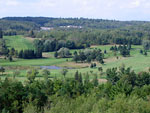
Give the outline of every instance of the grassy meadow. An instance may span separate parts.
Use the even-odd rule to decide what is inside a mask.
[[[24,80],[27,70],[32,69],[30,68],[35,68],[39,69],[39,73],[38,77],[41,77],[41,73],[42,71],[40,68],[40,66],[50,66],[67,67],[72,69],[68,69],[68,73],[67,73],[66,77],[70,77],[69,78],[74,76],[74,74],[77,70],[83,74],[83,75],[88,72],[88,73],[92,73],[94,76],[94,73],[98,73],[99,74],[99,78],[105,78],[105,74],[101,76],[98,71],[98,67],[102,67],[104,72],[106,71],[106,69],[114,67],[118,67],[124,64],[126,67],[130,67],[137,72],[143,71],[147,71],[150,66],[150,53],[149,51],[147,56],[140,54],[140,49],[142,49],[142,46],[132,46],[132,48],[130,52],[130,57],[123,57],[118,54],[117,52],[118,60],[112,51],[110,51],[110,47],[113,45],[105,45],[103,46],[91,46],[91,49],[96,48],[98,48],[102,50],[102,51],[106,50],[108,52],[104,55],[105,59],[104,58],[105,63],[106,64],[102,65],[98,63],[96,68],[89,68],[90,64],[86,63],[76,63],[72,61],[72,58],[65,58],[57,59],[53,57],[54,53],[54,52],[43,53],[44,58],[40,59],[33,59],[29,60],[25,59],[13,59],[13,62],[9,62],[8,60],[0,59],[0,66],[4,66],[6,69],[6,74],[7,72],[8,76],[12,76],[13,71],[15,70],[19,70],[21,73],[19,77],[17,78],[20,80]],[[22,36],[5,36],[4,39],[6,39],[7,46],[10,48],[15,48],[16,50],[29,49],[34,49],[32,42],[34,40],[31,40]],[[62,77],[62,75],[60,73],[61,70],[51,69],[50,68],[51,75],[49,76],[53,78],[56,77]],[[71,54],[72,53],[76,50],[71,50]],[[90,76],[90,78],[93,78],[93,76]],[[75,51],[79,51],[81,50],[77,50]]]
[[[18,36],[4,36],[4,38],[6,41],[8,47],[10,48],[14,48],[19,51],[21,50],[30,49],[34,49],[32,42],[34,40],[27,39],[24,37],[20,35],[16,35]]]

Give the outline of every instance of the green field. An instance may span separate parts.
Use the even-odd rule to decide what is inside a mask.
[[[21,75],[19,76],[24,77],[27,71],[28,70],[32,68],[37,68],[41,72],[41,69],[39,69],[39,66],[51,66],[66,67],[71,68],[73,69],[69,69],[69,71],[66,76],[69,77],[73,77],[75,72],[78,70],[80,72],[84,75],[84,73],[94,73],[98,73],[99,77],[101,76],[100,75],[98,71],[98,67],[103,67],[104,72],[109,68],[118,67],[124,64],[126,67],[130,67],[137,72],[143,71],[147,71],[150,66],[150,53],[149,51],[147,56],[142,55],[139,51],[142,49],[142,46],[132,46],[132,48],[130,52],[131,56],[129,57],[123,57],[118,54],[120,53],[117,53],[117,56],[119,56],[119,59],[117,59],[112,51],[110,51],[110,47],[113,45],[107,45],[103,46],[92,46],[91,49],[96,48],[98,48],[102,50],[102,51],[106,50],[107,52],[104,57],[105,57],[105,64],[103,65],[97,63],[97,68],[89,68],[90,64],[86,63],[74,63],[70,57],[69,59],[65,58],[57,59],[53,57],[54,52],[43,53],[46,54],[47,57],[40,59],[33,59],[29,60],[21,59],[14,59],[13,62],[9,62],[8,60],[0,59],[0,66],[4,66],[6,69],[6,74],[7,72],[9,76],[11,76],[13,71],[16,70],[20,70],[21,74]],[[10,37],[4,37],[6,40],[7,45],[11,48],[13,47],[18,50],[25,49],[32,49],[33,47],[32,42],[29,40],[21,36],[12,36]],[[62,77],[62,75],[60,73],[61,70],[51,69],[51,77]],[[105,78],[105,75],[104,75],[100,78]],[[41,75],[41,73],[38,74],[39,78]],[[72,54],[75,50],[71,50]],[[79,51],[81,50],[77,50],[75,51]],[[91,78],[93,77],[92,75]]]
[[[23,49],[23,50],[28,49],[34,49],[32,42],[32,40],[30,40],[22,36],[18,35],[19,36],[4,36],[4,38],[6,41],[7,46],[10,48],[14,48],[19,51]]]

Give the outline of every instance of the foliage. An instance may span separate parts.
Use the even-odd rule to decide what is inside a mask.
[[[142,72],[137,74],[133,72],[130,68],[125,68],[125,66],[121,66],[118,71],[116,68],[111,69],[107,70],[108,82],[104,84],[99,84],[98,79],[96,74],[92,81],[89,80],[89,74],[87,73],[83,83],[82,79],[82,75],[77,71],[74,79],[69,79],[69,78],[61,80],[62,79],[55,79],[51,80],[47,79],[47,82],[43,81],[37,81],[32,77],[30,77],[34,79],[28,79],[33,82],[28,82],[24,84],[20,82],[6,78],[4,81],[0,81],[0,112],[12,112],[10,113],[35,112],[39,113],[43,112],[47,113],[48,112],[53,112],[57,113],[61,112],[63,113],[78,112],[88,113],[87,112],[115,112],[124,112],[128,113],[133,112],[138,112],[142,113],[150,111],[149,106],[149,102],[150,76],[150,72]],[[37,74],[37,71],[33,70],[32,69],[31,73],[27,73],[31,76]]]
[[[0,39],[3,38],[3,32],[1,28],[0,29]]]
[[[9,51],[8,50],[6,43],[6,41],[4,39],[0,39],[0,55],[4,55],[7,56]]]
[[[124,46],[119,45],[117,48],[116,44],[113,48],[113,45],[110,49],[112,52],[113,50],[115,54],[116,52],[116,51],[120,51],[120,53],[123,57],[130,56],[130,52],[131,46],[130,44],[126,45],[122,45]],[[117,55],[115,55],[115,56],[116,56]]]
[[[79,53],[76,52],[76,53],[73,58],[74,61],[78,62],[78,61],[82,62],[86,62],[90,63],[92,61],[97,61],[102,64],[104,63],[103,58],[103,54],[100,49],[96,49],[92,50],[88,49],[83,50],[85,51],[79,51]],[[94,67],[96,67],[95,64],[94,62]]]
[[[4,71],[5,73],[5,68],[4,67],[0,67],[0,71],[3,76]]]
[[[35,78],[38,73],[38,71],[34,69],[30,70],[26,73],[28,74],[26,75],[29,82],[30,83],[32,83],[35,79]]]
[[[145,50],[149,50],[150,48],[150,40],[143,40],[142,44],[144,49]]]
[[[20,58],[27,59],[31,59],[42,58],[42,51],[38,51],[37,49],[37,51],[31,50],[23,50],[25,51],[21,50],[18,54],[19,59]]]
[[[65,58],[71,57],[71,54],[68,48],[62,48],[57,52],[58,54],[58,56],[56,57]]]
[[[61,74],[65,77],[68,71],[67,69],[62,69],[61,72]]]
[[[44,80],[47,81],[49,77],[50,73],[51,74],[49,70],[45,69],[42,71],[43,77],[44,75]]]

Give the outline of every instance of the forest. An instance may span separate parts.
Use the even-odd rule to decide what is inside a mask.
[[[150,91],[150,32],[149,34],[150,26],[150,22],[146,21],[123,21],[99,19],[77,18],[61,18],[39,17],[6,17],[0,19],[0,113],[149,113],[150,111],[149,99]]]

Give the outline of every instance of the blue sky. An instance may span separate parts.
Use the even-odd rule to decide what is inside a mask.
[[[150,21],[150,0],[0,0],[0,17],[13,16],[37,16],[56,17],[79,17],[92,18],[120,20],[145,20]]]

